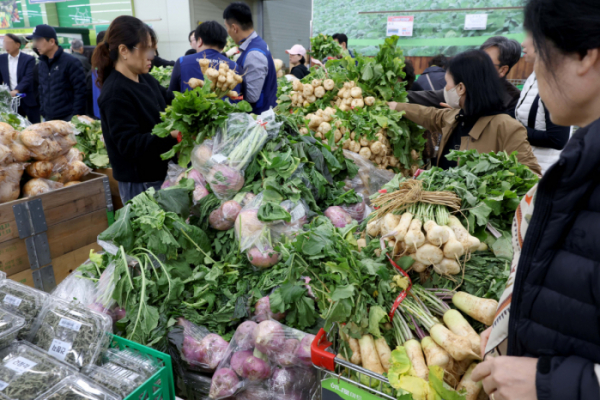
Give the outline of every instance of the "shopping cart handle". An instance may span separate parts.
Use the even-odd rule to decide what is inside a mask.
[[[322,327],[311,344],[311,358],[314,365],[321,368],[325,368],[331,371],[335,371],[335,355],[325,350],[332,345],[327,339],[326,333]]]
[[[16,96],[21,98],[25,98],[26,96],[26,94],[24,93],[17,93]]]

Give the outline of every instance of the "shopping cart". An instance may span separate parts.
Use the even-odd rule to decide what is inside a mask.
[[[21,98],[26,96],[25,95],[20,93],[13,97],[12,97],[10,106],[13,113],[17,114],[20,106]]]

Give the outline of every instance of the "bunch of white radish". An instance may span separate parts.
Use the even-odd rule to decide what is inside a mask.
[[[399,160],[393,155],[393,151],[385,129],[380,129],[376,135],[377,140],[369,140],[364,137],[357,137],[356,132],[351,132],[349,139],[343,142],[343,149],[357,153],[364,158],[374,162],[381,170],[390,167],[394,168],[399,166],[400,164]],[[343,130],[341,134],[346,134]],[[343,125],[340,129],[344,128]]]
[[[361,88],[357,86],[355,81],[344,82],[343,88],[339,90],[337,94],[334,98],[334,104],[342,111],[346,111],[364,108],[366,106],[373,106],[375,102],[375,97],[363,97],[363,92]]]
[[[321,98],[325,96],[326,91],[331,91],[335,89],[335,85],[333,79],[320,80],[322,79],[315,79],[310,83],[304,84],[299,80],[293,82],[293,89],[290,93],[290,97],[292,102],[292,107],[307,107],[316,102],[318,98]]]
[[[232,99],[238,98],[239,94],[233,90],[237,86],[243,82],[243,77],[237,74],[235,70],[230,69],[228,64],[225,62],[220,64],[215,68],[211,67],[209,59],[204,58],[204,59],[199,60],[200,67],[205,78],[205,80],[210,80],[210,90],[215,93],[216,93],[219,98],[226,96]],[[197,87],[204,87],[205,81],[195,78],[189,80],[188,84],[193,90]]]
[[[438,225],[433,218],[423,220],[409,212],[399,215],[388,213],[382,218],[367,223],[367,234],[373,237],[381,235],[382,249],[386,246],[394,248],[394,255],[409,255],[413,260],[412,269],[416,272],[424,272],[428,267],[433,266],[433,270],[440,275],[455,275],[461,272],[460,260],[464,255],[487,248],[478,239],[470,235],[468,231],[455,216],[449,216],[447,225]]]
[[[372,335],[368,334],[363,335],[360,339],[356,339],[349,336],[340,331],[340,335],[343,341],[348,343],[352,353],[351,355],[342,353],[337,356],[343,359],[349,358],[347,361],[363,367],[368,370],[379,374],[383,374],[388,372],[391,364],[391,350],[385,338],[381,337],[375,339]]]

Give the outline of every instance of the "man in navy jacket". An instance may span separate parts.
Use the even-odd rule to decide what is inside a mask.
[[[80,61],[68,53],[64,53],[63,49],[58,46],[55,29],[47,25],[38,25],[34,30],[33,35],[27,37],[32,40],[40,55],[39,70],[39,84],[41,112],[46,120],[61,120],[70,121],[74,115],[84,115],[86,107],[86,87],[84,70]]]
[[[0,84],[7,84],[11,91],[11,95],[14,97],[18,95],[22,97],[18,111],[20,115],[28,118],[30,122],[35,123],[40,122],[40,110],[36,100],[37,94],[37,89],[34,84],[34,79],[33,75],[36,62],[35,57],[26,54],[21,52],[20,48],[22,44],[20,38],[13,34],[6,34],[4,38],[4,49],[8,53],[0,55]]]

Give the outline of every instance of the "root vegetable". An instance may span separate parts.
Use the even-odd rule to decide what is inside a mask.
[[[305,84],[303,87],[303,96],[306,97],[313,95],[314,91],[314,90],[313,86],[309,84]]]
[[[399,163],[398,159],[397,158],[392,156],[393,157],[388,157],[388,165],[393,168],[397,167]]]
[[[375,373],[382,374],[385,372],[381,364],[378,354],[376,350],[375,343],[373,337],[369,334],[362,336],[359,342],[360,351],[362,362],[362,366],[370,371]]]
[[[253,349],[255,346],[256,337],[255,335],[258,324],[253,321],[246,321],[241,324],[237,328],[233,337],[239,349],[248,350]]]
[[[466,229],[455,216],[450,216],[449,219],[448,225],[454,232],[458,241],[462,244],[466,251],[476,251],[480,245],[480,241],[478,239],[471,236]]]
[[[315,88],[314,92],[314,96],[316,96],[318,98],[322,98],[325,94],[325,90],[322,86],[318,86],[320,87]]]
[[[239,93],[235,91],[231,90],[227,95],[230,99],[235,99],[235,98],[239,97]]]
[[[469,358],[478,360],[479,356],[471,350],[471,345],[468,339],[457,335],[452,332],[447,328],[439,323],[432,326],[430,330],[430,334],[432,339],[449,353],[451,357],[458,361],[461,361]]]
[[[403,241],[409,229],[413,216],[411,213],[405,212],[401,217],[397,226],[393,229],[396,233],[394,237],[398,241]]]
[[[343,142],[343,144],[342,148],[345,150],[350,150],[350,142],[351,141],[347,140]]]
[[[382,219],[377,219],[379,220],[374,220],[369,222],[367,225],[367,234],[370,236],[375,237],[379,235],[381,231],[381,225],[383,221]]]
[[[253,352],[249,350],[245,350],[241,351],[238,351],[233,354],[230,361],[230,366],[232,370],[236,372],[239,376],[243,376],[243,365],[246,359],[253,356]]]
[[[354,141],[351,141],[350,147],[350,151],[357,153],[360,151],[361,147],[359,143]]]
[[[359,251],[362,251],[363,248],[367,246],[366,239],[358,239],[357,242],[357,246]]]
[[[381,163],[383,159],[384,158],[380,155],[377,156],[373,155],[372,159],[374,160],[376,164],[381,164]]]
[[[422,339],[421,344],[429,367],[434,366],[439,366],[445,369],[450,361],[450,355],[441,347],[432,340],[430,336],[426,336],[426,337]]]
[[[308,129],[306,128],[302,128],[299,130],[301,135],[308,135],[309,133]]]
[[[418,261],[417,262],[417,258],[416,253],[412,253],[408,255],[415,261],[412,265],[411,268],[416,272],[420,273],[425,271],[428,267],[428,265],[426,265]]]
[[[375,141],[370,145],[370,149],[373,154],[379,154],[381,153],[383,149],[383,145],[379,141]]]
[[[210,185],[214,193],[218,196],[228,197],[237,193],[244,185],[244,177],[239,171],[224,164],[217,164],[212,167],[207,176],[206,180]]]
[[[299,80],[295,80],[293,83],[292,88],[293,86],[293,90],[299,92],[299,91],[303,91],[303,85],[301,81]]]
[[[404,343],[405,350],[411,362],[411,366],[410,375],[421,378],[427,380],[429,375],[429,371],[426,365],[421,345],[418,341],[414,339],[410,339]]]
[[[319,139],[323,139],[323,136],[321,132],[317,132],[315,135],[315,138]]]
[[[310,334],[306,334],[302,339],[294,354],[296,359],[301,362],[304,366],[308,367],[312,367],[311,352],[311,346],[315,336]]]
[[[360,342],[356,339],[352,338],[348,338],[348,342],[353,354],[350,361],[354,364],[357,365],[361,365],[362,363],[362,358],[359,343]]]
[[[285,339],[285,333],[282,325],[278,322],[270,320],[261,322],[257,325],[254,334],[256,338],[255,346],[257,350],[264,354],[270,354],[279,351],[283,346]]]
[[[210,393],[210,397],[214,399],[220,399],[229,397],[233,395],[237,390],[240,385],[240,382],[235,372],[228,368],[222,368],[217,370],[213,376],[211,383]]]
[[[321,86],[322,82],[322,80],[318,79],[316,79],[311,82],[311,83],[314,88],[316,88],[320,86]]]
[[[460,310],[476,320],[489,326],[493,324],[495,314],[498,307],[498,302],[492,299],[485,299],[474,296],[464,292],[457,292],[452,299],[453,304]]]
[[[362,147],[359,152],[359,156],[360,155],[365,158],[368,159],[371,157],[371,150],[367,147]]]
[[[339,94],[337,95],[345,99],[352,99],[351,92],[350,90],[345,90],[342,94],[341,96]]]
[[[247,254],[248,259],[253,266],[263,269],[272,267],[278,262],[280,254],[271,248],[265,248],[263,252],[258,247],[254,247],[248,251]]]
[[[335,84],[333,80],[331,79],[326,79],[323,83],[323,88],[324,86],[325,90],[330,91],[334,89]]]
[[[338,104],[340,105],[338,106],[341,111],[345,112],[349,110],[350,108],[346,104],[340,103],[342,104]]]
[[[316,97],[313,95],[311,95],[307,97],[306,101],[311,104],[315,102],[316,101]]]
[[[364,101],[361,99],[354,99],[351,103],[351,107],[354,108],[363,108],[364,106]]]
[[[391,365],[391,350],[384,337],[382,337],[375,340],[375,346],[382,366],[386,373],[388,372]]]
[[[449,234],[446,230],[439,226],[436,222],[432,220],[427,220],[424,225],[424,229],[427,233],[426,237],[429,242],[434,245],[440,247],[449,240]]]
[[[482,251],[487,251],[488,249],[488,247],[486,243],[485,242],[481,242],[477,250],[477,251],[484,252]]]
[[[370,96],[364,99],[364,101],[367,106],[371,106],[374,105],[375,101],[375,98]]]
[[[26,171],[28,175],[34,178],[49,178],[53,171],[54,164],[50,161],[37,161],[27,166]]]
[[[324,122],[319,126],[320,128],[322,133],[325,134],[329,133],[330,132],[332,128],[330,124],[326,122]]]
[[[334,226],[338,228],[342,228],[351,223],[352,219],[350,215],[342,208],[338,206],[331,206],[325,210],[324,215],[331,221]]]
[[[477,365],[474,361],[469,367],[462,378],[457,388],[457,391],[464,389],[466,390],[466,400],[477,400],[478,397],[482,389],[482,381],[474,382],[471,378],[472,373]]]
[[[383,236],[393,232],[398,225],[401,219],[401,216],[393,214],[394,213],[389,213],[384,216],[383,221],[381,227],[381,235]]]
[[[404,240],[409,251],[415,251],[425,243],[425,237],[421,230],[422,222],[416,218],[412,220],[410,225],[409,230],[405,236]]]
[[[334,133],[334,139],[335,143],[338,143],[341,139],[343,135],[339,129],[336,129]]]
[[[305,100],[302,105],[303,105],[304,108],[308,108],[309,107],[311,103],[307,100]]]
[[[441,227],[446,231],[448,235],[448,239],[443,248],[444,254],[445,257],[451,259],[456,259],[464,255],[465,249],[463,245],[457,240],[453,230],[447,226]]]
[[[426,265],[433,265],[441,263],[444,259],[443,252],[437,247],[431,244],[424,244],[417,249],[416,253],[417,261],[418,261]]]
[[[262,381],[268,378],[271,373],[270,365],[263,360],[254,356],[250,356],[245,359],[242,366],[242,377],[247,379],[250,381]]]
[[[443,318],[444,322],[449,329],[454,333],[460,336],[465,337],[470,341],[473,352],[479,355],[481,351],[480,348],[481,342],[480,337],[458,310],[449,310],[444,314]]]
[[[435,272],[441,275],[455,275],[460,274],[461,268],[457,261],[453,259],[444,258],[440,263],[433,264]]]
[[[204,81],[200,79],[195,78],[191,78],[188,82],[188,85],[193,89],[197,88],[198,87],[203,87],[204,85]]]
[[[362,98],[362,89],[359,87],[353,87],[350,92],[352,97],[357,99]]]

